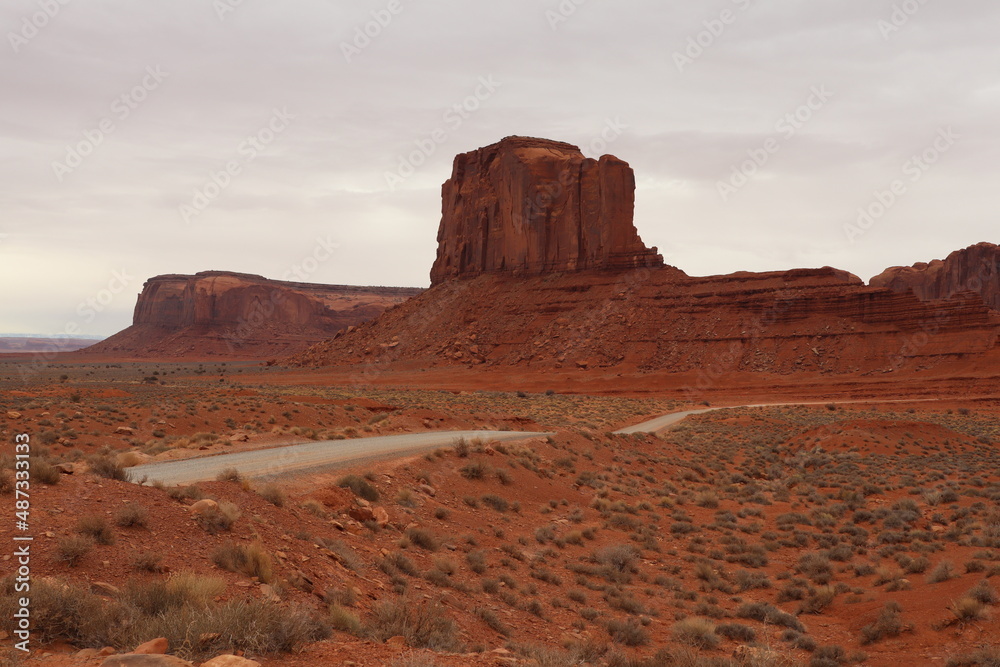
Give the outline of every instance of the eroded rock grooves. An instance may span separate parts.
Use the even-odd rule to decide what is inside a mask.
[[[1000,246],[983,242],[949,254],[945,260],[934,260],[929,263],[918,263],[908,267],[892,267],[870,280],[872,286],[888,288],[898,292],[910,290],[921,300],[945,299],[962,292],[976,292],[991,309],[1000,311]]]
[[[451,178],[443,186],[442,218],[438,234],[439,249],[431,273],[432,286],[455,277],[466,278],[488,273],[502,273],[527,276],[555,272],[595,269],[623,269],[663,266],[662,257],[644,245],[633,224],[635,178],[627,163],[607,154],[598,160],[585,158],[578,147],[562,142],[522,137],[508,137],[497,143],[456,157]]]
[[[373,318],[388,308],[422,292],[416,288],[338,286],[269,280],[256,275],[206,270],[194,275],[165,275],[152,278],[146,282],[135,306],[132,326],[83,352],[87,354],[194,356],[209,354],[259,357],[301,350],[342,330]]]

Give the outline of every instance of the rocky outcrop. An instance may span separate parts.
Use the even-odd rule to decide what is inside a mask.
[[[872,286],[888,288],[898,292],[912,291],[921,300],[945,299],[962,292],[976,292],[990,308],[1000,311],[1000,246],[983,242],[952,253],[945,260],[935,260],[928,263],[917,263],[910,267],[892,267],[870,280]]]
[[[105,354],[123,356],[191,356],[214,355],[256,358],[294,352],[333,335],[339,331],[372,319],[386,309],[422,292],[416,288],[357,287],[276,281],[249,274],[209,271],[192,275],[167,275],[151,278],[145,283],[136,305],[131,327],[81,352],[85,354]]]
[[[857,276],[830,268],[767,273],[742,273],[709,277],[690,277],[676,269],[668,267],[615,273],[593,271],[517,279],[489,274],[471,280],[448,281],[347,334],[314,347],[292,360],[295,364],[353,366],[362,379],[368,369],[391,368],[394,364],[512,368],[545,373],[557,369],[613,369],[614,373],[658,372],[691,373],[693,387],[730,372],[850,374],[864,375],[928,369],[996,351],[1000,332],[1000,315],[986,308],[976,295],[958,296],[946,301],[922,302],[912,294],[865,286]]]
[[[493,145],[456,157],[451,178],[443,186],[442,218],[438,234],[438,254],[431,272],[432,286],[452,278],[468,278],[492,272],[526,276],[546,273],[595,269],[627,269],[663,266],[662,257],[653,249],[646,248],[633,225],[635,178],[628,164],[607,154],[598,160],[585,158],[578,147],[561,142],[521,137],[508,137]]]

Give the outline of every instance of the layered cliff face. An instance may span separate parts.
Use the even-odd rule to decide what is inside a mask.
[[[633,225],[635,179],[629,164],[611,156],[588,160],[575,145],[541,139],[509,137],[496,144],[456,157],[451,178],[443,186],[442,218],[439,229],[437,258],[431,271],[432,286],[455,277],[465,278],[493,272],[525,276],[545,273],[594,269],[624,269],[662,266],[662,259],[655,250],[646,248]]]
[[[386,309],[422,292],[413,288],[354,287],[274,281],[255,275],[210,271],[193,275],[168,275],[151,278],[145,284],[137,302],[131,327],[87,349],[85,353],[142,356],[188,356],[217,355],[259,358],[301,350],[344,329],[372,319]]]
[[[1000,311],[1000,246],[983,242],[952,253],[945,260],[935,260],[929,263],[918,263],[910,267],[892,267],[870,280],[872,286],[888,288],[900,292],[911,290],[921,300],[943,299],[962,292],[974,292],[980,295],[984,302],[994,310]]]
[[[448,281],[350,333],[314,347],[292,360],[299,365],[352,365],[376,369],[397,364],[424,367],[456,365],[511,367],[542,372],[558,369],[613,369],[618,373],[661,371],[693,373],[710,381],[729,372],[853,374],[864,375],[926,369],[996,351],[1000,318],[972,294],[935,303],[923,303],[911,294],[870,287],[850,274],[830,268],[769,273],[742,273],[696,279],[669,267],[618,272],[585,272],[517,279],[489,274],[467,281]]]

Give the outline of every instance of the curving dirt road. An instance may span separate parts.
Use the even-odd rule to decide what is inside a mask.
[[[549,436],[555,433],[469,430],[471,431],[449,431],[374,437],[346,440],[322,441],[289,446],[136,466],[128,469],[129,480],[138,483],[161,482],[169,486],[215,480],[219,473],[228,469],[236,469],[243,477],[260,477],[310,469],[342,467],[359,463],[369,459],[406,455],[453,445],[459,438],[506,441]]]

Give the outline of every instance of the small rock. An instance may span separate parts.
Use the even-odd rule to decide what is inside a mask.
[[[405,637],[401,636],[394,636],[385,641],[386,645],[397,647],[406,647],[406,641]]]
[[[373,517],[378,526],[384,528],[389,525],[390,519],[388,512],[382,507],[377,507],[373,509]]]
[[[133,650],[133,654],[154,655],[161,655],[166,654],[169,649],[169,644],[166,638],[160,637],[141,644]]]
[[[121,591],[118,587],[105,582],[93,582],[91,585],[91,591],[96,594],[108,597],[115,597],[119,595]]]
[[[71,475],[75,473],[76,468],[74,464],[67,462],[59,463],[54,466],[56,470],[63,474]]]
[[[436,494],[436,489],[429,485],[425,484],[421,484],[417,487],[417,491],[429,496],[434,497]]]
[[[201,667],[260,667],[260,663],[255,661],[233,655],[220,655],[202,664]]]
[[[8,411],[6,414],[8,419],[17,420],[15,419],[20,419],[22,415],[19,412],[15,411]]]
[[[352,507],[348,512],[350,517],[355,520],[362,523],[376,519],[374,512],[370,507]]]
[[[188,508],[193,515],[199,515],[211,510],[217,509],[218,503],[214,500],[208,498],[197,501]]]
[[[83,658],[92,658],[96,657],[100,655],[98,649],[89,648],[87,649],[83,649],[74,653],[74,657]]]
[[[114,434],[117,435],[123,435],[130,436],[134,435],[134,431],[132,428],[124,426],[120,426],[115,429]]]

